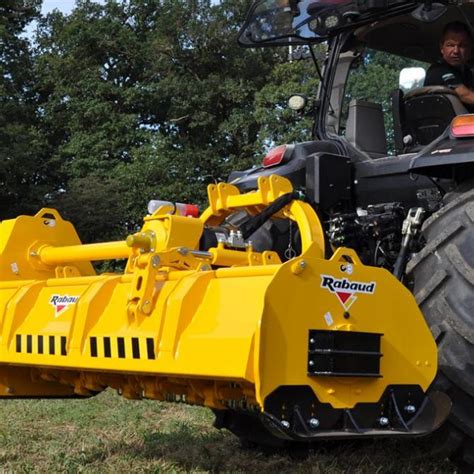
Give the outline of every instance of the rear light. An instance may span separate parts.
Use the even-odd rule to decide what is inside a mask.
[[[173,206],[174,210],[171,214],[177,214],[182,216],[199,218],[199,207],[196,205],[180,203],[173,203],[168,201],[158,200],[151,200],[148,204],[148,210],[149,214],[153,214],[158,209],[163,206]]]
[[[179,214],[184,216],[198,218],[199,216],[199,208],[197,205],[189,204],[176,203],[176,207],[178,210]]]
[[[287,147],[286,145],[282,145],[277,147],[270,150],[267,154],[263,160],[263,167],[266,168],[274,166],[281,164],[284,158]]]
[[[468,115],[464,115],[458,116],[454,118],[451,124],[450,131],[452,137],[455,138],[470,137],[474,137],[474,114],[470,114]]]

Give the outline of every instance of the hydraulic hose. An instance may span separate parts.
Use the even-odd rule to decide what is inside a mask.
[[[293,201],[300,198],[300,194],[297,192],[292,192],[281,196],[277,199],[270,205],[264,209],[261,213],[251,218],[240,226],[240,230],[245,241],[248,238],[271,218],[271,217]]]

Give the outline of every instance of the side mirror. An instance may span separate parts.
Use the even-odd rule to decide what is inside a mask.
[[[401,69],[399,79],[399,87],[405,92],[417,88],[422,87],[426,76],[426,72],[423,68],[419,67],[410,67]]]
[[[288,101],[288,105],[290,109],[296,112],[300,112],[304,110],[307,104],[307,99],[304,95],[298,94],[294,94],[296,95],[291,96],[289,100]]]

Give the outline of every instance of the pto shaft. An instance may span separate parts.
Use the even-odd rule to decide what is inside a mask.
[[[36,256],[45,264],[50,265],[58,265],[66,263],[94,261],[114,259],[128,259],[132,251],[125,241],[102,243],[91,244],[56,247],[50,246],[46,246],[39,249]]]

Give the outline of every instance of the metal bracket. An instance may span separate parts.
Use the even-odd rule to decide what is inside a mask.
[[[150,252],[145,254],[139,253],[135,248],[135,256],[131,258],[127,270],[133,272],[133,277],[131,285],[131,289],[128,299],[128,312],[132,317],[143,316],[148,316],[152,313],[161,285],[157,284],[159,274],[165,275],[171,270],[198,270],[206,271],[211,270],[210,262],[212,257],[211,253],[191,250],[181,247],[162,252]],[[139,252],[143,250],[141,247],[137,247]]]

